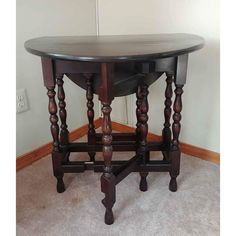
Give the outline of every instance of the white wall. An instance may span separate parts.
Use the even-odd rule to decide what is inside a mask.
[[[47,109],[47,105],[48,101],[45,88],[43,84],[40,58],[26,52],[24,48],[24,42],[28,39],[41,36],[60,35],[91,35],[96,34],[96,15],[95,0],[68,0],[64,1],[52,0],[42,0],[38,1],[32,0],[16,0],[17,12],[17,33],[16,48],[17,46],[16,59],[17,72],[16,85],[17,89],[26,88],[29,101],[30,110],[23,113],[17,114],[16,119],[17,124],[16,129],[16,138],[17,145],[16,150],[17,156],[21,155],[34,149],[50,141],[51,137],[49,129],[49,117]],[[65,80],[65,90],[70,90],[70,96],[66,100],[68,109],[68,125],[70,131],[87,123],[86,114],[85,92],[77,86],[74,86],[70,80]],[[97,106],[96,104],[96,116],[98,115]]]
[[[181,141],[217,152],[220,150],[219,143],[219,80],[219,4],[218,0],[144,0],[99,0],[99,34],[138,34],[161,33],[189,33],[198,34],[204,37],[206,41],[205,48],[190,55],[189,62],[187,83],[184,88],[183,101],[184,101],[181,137]],[[149,99],[150,109],[150,119],[149,126],[151,131],[161,135],[163,120],[163,109],[165,83],[163,79],[158,81],[150,89],[150,95]],[[122,114],[121,110],[124,104],[124,99],[113,108],[113,118],[118,114]],[[134,115],[130,123],[135,124]]]

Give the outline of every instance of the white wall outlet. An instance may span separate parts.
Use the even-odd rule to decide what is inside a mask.
[[[20,89],[16,91],[16,112],[19,113],[27,111],[29,109],[28,104],[27,98],[26,91],[25,89]]]

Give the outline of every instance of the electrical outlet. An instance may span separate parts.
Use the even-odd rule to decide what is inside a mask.
[[[27,98],[26,91],[25,89],[20,89],[16,91],[16,112],[19,113],[27,111],[29,109],[28,104]]]

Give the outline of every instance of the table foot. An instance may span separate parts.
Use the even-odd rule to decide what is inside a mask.
[[[169,190],[173,192],[176,192],[177,190],[177,182],[175,177],[171,177],[171,179],[169,185]]]
[[[104,220],[106,224],[111,225],[109,224],[113,224],[114,220],[114,216],[113,213],[112,208],[115,202],[115,176],[113,175],[109,177],[106,177],[104,173],[101,177],[101,191],[105,194],[105,198],[101,201],[105,208],[106,208]]]
[[[64,192],[65,190],[65,186],[62,178],[57,178],[57,192],[60,193]]]
[[[114,217],[113,213],[112,208],[107,208],[106,206],[106,202],[105,198],[101,201],[102,203],[106,208],[104,219],[104,222],[108,225],[110,225],[114,223]]]
[[[107,225],[110,225],[114,223],[114,218],[113,214],[112,209],[106,209],[104,220]]]
[[[139,189],[144,192],[147,191],[148,187],[146,178],[148,174],[148,172],[140,172],[141,179],[140,182]]]
[[[65,190],[65,186],[63,180],[64,172],[63,174],[62,166],[62,162],[64,155],[63,153],[59,152],[52,152],[52,156],[53,168],[54,176],[56,177],[57,181],[57,192],[60,193],[64,192]]]

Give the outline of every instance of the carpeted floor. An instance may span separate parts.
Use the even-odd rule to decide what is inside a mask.
[[[141,192],[139,189],[139,182],[140,178],[138,173],[132,173],[125,179],[117,185],[117,195],[116,202],[113,208],[114,212],[115,220],[114,224],[110,226],[104,224],[103,218],[105,213],[101,200],[105,196],[100,191],[100,177],[101,173],[95,173],[91,171],[78,174],[65,174],[64,181],[67,189],[63,194],[57,194],[55,187],[56,181],[52,174],[51,158],[46,157],[17,173],[17,221],[16,230],[18,236],[96,236],[152,236],[156,235],[165,236],[186,236],[184,235],[214,236],[219,235],[220,219],[219,215],[220,211],[219,202],[220,198],[219,179],[219,166],[215,164],[196,158],[182,155],[181,166],[181,173],[178,179],[178,190],[175,194],[168,190],[168,186],[170,178],[168,173],[150,173],[148,177],[148,192]],[[113,159],[129,159],[133,153],[115,153]],[[88,159],[87,154],[75,154],[72,158]],[[152,153],[151,158],[161,158],[156,154]],[[101,158],[101,152],[96,155]]]

